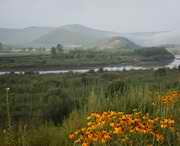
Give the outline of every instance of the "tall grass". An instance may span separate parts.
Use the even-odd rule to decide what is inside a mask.
[[[10,87],[9,95],[10,103],[10,115],[12,118],[12,127],[10,131],[6,125],[7,121],[3,113],[1,114],[2,120],[1,118],[2,123],[5,122],[5,124],[1,124],[0,135],[0,146],[71,146],[75,144],[68,139],[68,134],[86,125],[86,116],[91,112],[116,111],[120,111],[128,113],[137,112],[148,113],[152,116],[165,116],[166,112],[165,108],[158,101],[160,96],[171,90],[180,90],[180,73],[176,70],[168,70],[166,74],[162,76],[154,73],[154,71],[137,71],[108,73],[104,72],[100,73],[90,73],[79,75],[80,74],[52,75],[45,75],[41,76],[37,75],[11,76],[7,79],[7,76],[0,77],[1,87]],[[176,102],[169,110],[169,114],[176,120],[176,128],[178,131],[180,127],[179,123],[180,117],[179,111],[180,103]],[[176,145],[180,144],[177,136],[174,141],[169,137],[165,138],[170,138],[167,146]],[[19,112],[14,113],[18,106],[25,109],[25,111],[20,110],[20,116],[13,117]],[[15,105],[19,100],[25,106],[28,102],[27,110],[21,105]],[[1,90],[2,102],[4,102],[4,90]],[[26,98],[19,98],[15,94],[27,96]],[[71,99],[70,105],[65,101],[61,99]],[[1,104],[1,112],[4,113],[3,107],[7,105]],[[68,110],[68,113],[64,115],[64,110]],[[119,145],[115,140],[113,145]],[[51,118],[52,114],[54,114],[56,118]],[[14,80],[20,79],[19,83]],[[127,86],[126,90],[124,90],[124,86]],[[63,116],[59,119],[57,117],[59,116]],[[28,117],[27,115],[34,115]],[[54,98],[55,102],[52,102]],[[142,137],[136,137],[140,139]]]

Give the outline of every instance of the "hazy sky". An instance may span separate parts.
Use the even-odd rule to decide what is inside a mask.
[[[0,27],[20,28],[32,26],[59,26],[67,24],[80,24],[96,28],[121,32],[128,32],[149,31],[153,31],[170,30],[179,29],[180,25],[180,0],[0,0]]]

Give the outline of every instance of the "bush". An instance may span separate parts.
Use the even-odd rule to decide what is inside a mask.
[[[111,83],[110,83],[108,87],[107,88],[106,94],[105,92],[106,97],[111,97],[109,98],[118,97],[124,95],[128,92],[128,86],[126,82],[124,81],[115,81]]]

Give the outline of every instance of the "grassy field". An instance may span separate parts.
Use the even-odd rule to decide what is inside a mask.
[[[95,146],[158,146],[176,146],[180,145],[179,139],[180,121],[179,97],[180,85],[180,74],[179,70],[160,69],[156,71],[151,70],[141,71],[105,72],[91,72],[83,74],[76,74],[70,73],[58,75],[51,74],[45,75],[32,74],[18,75],[0,75],[0,146],[66,146],[81,145],[86,146],[90,145]]]

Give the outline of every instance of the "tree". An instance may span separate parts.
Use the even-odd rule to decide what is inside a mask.
[[[52,56],[56,56],[57,54],[56,48],[54,47],[52,47],[51,50],[51,54]]]
[[[61,44],[57,44],[56,48],[58,52],[63,52],[63,46]]]
[[[74,108],[74,105],[73,100],[63,89],[59,88],[51,88],[47,91],[46,98],[48,99],[45,104],[46,105],[47,105],[43,111],[44,112],[44,116],[45,120],[53,121],[56,125],[57,124],[63,121],[65,117],[66,116],[70,113],[71,113]]]
[[[178,67],[178,71],[180,72],[180,64]]]
[[[3,50],[3,45],[0,41],[0,50]]]

